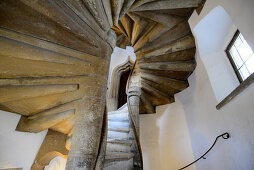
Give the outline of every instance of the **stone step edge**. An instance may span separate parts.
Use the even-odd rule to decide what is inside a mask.
[[[108,152],[105,157],[106,160],[123,160],[128,159],[126,160],[133,158],[134,156],[134,154],[130,153],[126,153],[112,152]]]

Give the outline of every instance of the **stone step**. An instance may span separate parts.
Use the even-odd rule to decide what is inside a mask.
[[[125,132],[112,131],[108,131],[108,133],[107,138],[110,139],[119,139],[123,140],[126,139],[127,140],[128,139],[130,135],[128,131],[127,133]]]
[[[119,110],[108,112],[108,115],[121,114],[122,113],[123,114],[128,113],[128,109],[124,110]]]
[[[130,144],[116,143],[107,143],[107,152],[124,152],[129,153],[131,150]]]
[[[132,170],[133,168],[133,158],[129,159],[126,159],[118,161],[119,160],[107,160],[105,161],[103,170]]]
[[[106,155],[105,159],[108,160],[114,160],[112,161],[121,160],[129,159],[133,158],[134,154],[130,153],[126,153],[112,152],[108,152]]]
[[[129,133],[130,129],[129,127],[120,128],[116,127],[115,127],[108,128],[108,131],[113,131],[120,132]]]
[[[129,128],[129,123],[127,122],[108,122],[108,128]]]
[[[116,119],[114,118],[128,119],[129,117],[128,112],[119,112],[111,114],[109,112],[108,116],[108,119]]]
[[[133,140],[125,140],[111,139],[107,139],[107,143],[120,144],[126,145],[130,146],[133,142]]]
[[[108,119],[108,121],[113,122],[129,122],[129,118],[128,118],[122,117],[124,118],[112,118]]]

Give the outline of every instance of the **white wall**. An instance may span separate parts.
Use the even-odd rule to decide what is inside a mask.
[[[23,168],[23,170],[29,170],[31,166],[43,140],[47,132],[46,130],[42,132],[38,133],[30,133],[14,131],[20,118],[20,115],[15,114],[2,111],[0,111],[0,169],[7,168]]]
[[[190,139],[186,118],[184,113],[183,106],[176,102],[170,105],[166,105],[162,106],[156,108],[156,114],[140,115],[140,134],[144,165],[144,170],[176,170],[188,164],[193,161],[193,157]],[[196,170],[195,165],[188,169],[191,170]]]
[[[237,27],[253,49],[254,35],[254,25],[253,21],[254,13],[252,9],[254,6],[254,0],[226,0],[222,1],[216,0],[208,0],[200,16],[193,14],[189,21],[198,45],[197,54],[197,61],[198,65],[194,74],[189,77],[190,88],[176,96],[184,106],[188,124],[194,156],[197,158],[211,145],[216,136],[227,131],[233,136],[228,141],[220,141],[206,159],[197,163],[197,169],[228,170],[237,170],[241,169],[248,170],[254,169],[254,154],[251,152],[254,148],[254,137],[251,133],[254,127],[253,123],[254,119],[253,111],[254,85],[252,85],[219,111],[214,108],[232,89],[232,87],[237,86],[236,77],[231,66],[226,58],[224,50],[232,37]],[[224,21],[230,23],[224,34],[220,34],[223,38],[221,42],[222,49],[208,57],[208,59],[204,61],[204,55],[200,46],[202,42],[202,37],[198,35],[197,29],[203,21],[210,17],[212,12],[219,9],[223,13],[222,8],[228,13],[229,21]],[[226,23],[220,23],[221,18],[224,18],[222,13],[220,19],[217,16],[215,24],[224,25]],[[211,23],[207,21],[203,26],[212,28]],[[215,31],[211,28],[210,36],[216,36]],[[217,90],[213,86],[221,86]],[[209,48],[209,46],[205,46],[204,48]],[[230,71],[232,76],[230,78]]]
[[[195,159],[202,155],[212,144],[217,136],[225,132],[229,132],[231,136],[229,140],[220,139],[213,150],[206,156],[207,160],[200,160],[196,165],[197,170],[250,170],[254,169],[254,137],[253,133],[254,125],[254,84],[253,84],[219,111],[215,108],[219,101],[237,85],[235,75],[231,76],[229,74],[233,70],[225,58],[224,47],[232,37],[234,32],[237,27],[252,47],[254,43],[254,24],[253,20],[254,16],[254,0],[207,0],[202,12],[199,16],[194,12],[189,21],[195,37],[197,46],[197,67],[195,71],[189,78],[190,87],[180,93],[175,95],[176,99],[176,103],[168,105],[157,107],[157,116],[145,115],[141,117],[141,137],[145,160],[149,160],[150,165],[147,169],[155,169],[166,162],[161,160],[167,157],[175,162],[181,161],[183,167],[186,163],[186,159],[175,161],[170,155],[177,150],[181,153],[186,149],[186,154],[190,155],[191,149],[179,147],[179,143],[186,141],[190,141]],[[208,22],[201,21],[214,9],[220,5],[225,9],[231,19],[224,23],[218,18],[212,18],[218,22],[212,23],[210,19]],[[162,158],[158,156],[162,152],[167,153],[164,149],[168,150],[168,147],[174,148]],[[160,131],[164,131],[165,138],[159,137]],[[185,137],[177,137],[176,132],[181,132]],[[169,162],[168,169],[173,169],[171,164]],[[178,119],[171,118],[171,115],[175,115]],[[218,32],[221,38],[215,36]],[[161,144],[167,142],[167,147]],[[225,92],[223,89],[230,89]],[[226,78],[221,78],[224,76],[229,76]],[[150,138],[143,139],[145,136]],[[157,163],[153,163],[154,159]],[[162,109],[166,111],[161,112]],[[191,156],[189,158],[191,162]],[[149,128],[146,130],[142,129]]]
[[[218,142],[213,150],[207,155],[207,159],[199,161],[196,165],[198,170],[252,170],[254,167],[254,153],[252,152],[254,148],[254,137],[252,132],[254,128],[253,104],[254,94],[254,85],[245,90],[242,94],[232,101],[219,111],[215,108],[218,103],[211,86],[209,79],[199,55],[197,59],[198,65],[194,74],[190,76],[189,80],[190,86],[188,89],[176,95],[177,104],[184,106],[184,114],[187,120],[189,135],[190,133],[192,148],[195,159],[202,155],[212,144],[215,138],[219,135],[225,132],[230,132],[231,138],[225,141],[222,139]]]
[[[209,76],[209,79],[217,100],[219,102],[221,101],[231,92],[239,85],[239,81],[236,75],[226,54],[225,50],[230,42],[233,36],[237,29],[230,17],[226,12],[221,6],[218,6],[213,9],[193,28],[193,32],[196,39],[196,44],[199,50],[200,58],[201,56],[202,61],[205,65],[206,70]],[[189,22],[191,23],[195,21],[198,16],[194,13]]]
[[[206,156],[206,160],[203,159],[196,163],[196,170],[254,170],[254,137],[253,133],[254,125],[254,83],[220,110],[216,110],[216,106],[223,96],[216,96],[216,85],[223,89],[223,85],[229,88],[236,86],[234,76],[223,79],[218,73],[224,74],[223,69],[226,69],[228,74],[232,70],[231,66],[227,64],[226,56],[219,47],[211,46],[215,43],[208,43],[211,36],[204,42],[206,37],[202,37],[201,33],[194,29],[212,10],[219,6],[225,9],[232,22],[228,21],[226,29],[230,32],[222,34],[221,47],[226,45],[237,26],[252,48],[254,43],[254,24],[253,20],[254,16],[254,0],[207,0],[202,12],[199,16],[194,12],[189,21],[196,40],[197,48],[197,67],[195,71],[189,78],[190,87],[180,93],[175,95],[176,102],[172,104],[158,107],[156,115],[147,115],[141,116],[141,138],[145,161],[148,160],[149,165],[145,165],[147,169],[159,169],[160,165],[168,161],[168,166],[172,166],[169,162],[176,162],[182,166],[186,165],[186,158],[181,159],[175,161],[175,157],[171,158],[171,153],[167,152],[168,148],[174,148],[170,151],[188,154],[191,160],[191,149],[188,147],[184,148],[179,147],[179,143],[190,141],[195,160],[204,153],[212,145],[216,137],[225,132],[229,132],[231,136],[229,140],[220,139],[212,151]],[[207,31],[203,36],[207,36],[207,33],[213,35],[220,27],[216,27],[209,22],[199,27],[200,31]],[[176,132],[181,132],[182,137],[177,137]],[[161,153],[165,153],[163,158],[159,157]],[[226,24],[219,21],[216,24]],[[225,68],[219,65],[224,63]],[[167,146],[163,146],[163,143],[167,143]],[[202,26],[208,30],[201,29]],[[165,137],[160,137],[161,133]],[[224,92],[222,89],[218,92]],[[167,168],[170,170],[175,168]]]

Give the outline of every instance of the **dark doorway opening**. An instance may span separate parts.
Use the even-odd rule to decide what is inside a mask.
[[[130,70],[126,72],[121,75],[120,81],[118,100],[118,108],[119,108],[124,105],[127,101],[126,88],[127,82],[130,72]]]

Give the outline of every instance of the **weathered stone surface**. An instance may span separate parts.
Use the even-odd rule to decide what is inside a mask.
[[[33,164],[31,168],[33,170],[43,170],[45,166],[47,166],[54,157],[60,156],[66,159],[68,152],[65,147],[65,144],[67,137],[68,136],[61,133],[55,131],[49,130],[42,144],[38,153],[37,154]]]
[[[54,130],[66,137],[60,144],[70,150],[66,169],[99,169],[103,167],[105,144],[105,127],[102,127],[105,107],[105,96],[110,56],[116,44],[121,47],[128,45],[133,46],[139,60],[135,65],[130,79],[128,92],[129,96],[129,104],[131,115],[131,130],[128,132],[136,137],[131,149],[139,154],[129,155],[111,155],[107,161],[117,158],[123,158],[128,161],[134,159],[134,164],[142,167],[142,156],[139,141],[139,124],[138,117],[142,107],[145,113],[154,113],[154,106],[174,102],[173,95],[188,86],[187,79],[195,67],[195,42],[188,26],[187,19],[191,12],[200,4],[201,0],[182,1],[126,0],[106,0],[72,1],[68,0],[58,1],[45,0],[41,1],[23,0],[19,1],[11,0],[2,0],[0,6],[0,109],[20,114],[22,117],[17,127],[19,131],[37,132],[48,129]],[[38,154],[52,158],[60,153],[52,151],[54,144]],[[33,168],[42,169],[46,163],[36,162]],[[120,129],[111,129],[112,133],[129,133]],[[46,162],[51,160],[45,158]],[[46,136],[45,141],[49,140]]]

